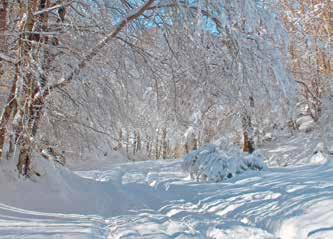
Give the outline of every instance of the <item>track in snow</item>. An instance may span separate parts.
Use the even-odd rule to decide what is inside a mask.
[[[182,173],[179,161],[151,161],[139,163],[120,165],[106,171],[87,171],[77,172],[80,176],[98,181],[111,181],[120,187],[123,193],[143,207],[139,209],[136,207],[123,213],[106,217],[88,215],[70,214],[42,213],[18,209],[0,203],[0,238],[90,238],[257,238],[280,238],[284,239],[297,238],[333,238],[333,165],[311,166],[294,168],[274,169],[264,172],[249,172],[222,183],[199,183],[191,181]],[[120,205],[109,205],[114,208]]]

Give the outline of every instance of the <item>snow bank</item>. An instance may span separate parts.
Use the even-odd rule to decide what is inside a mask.
[[[261,146],[260,150],[266,160],[265,162],[270,168],[275,167],[292,167],[304,165],[320,165],[324,164],[328,161],[329,155],[326,149],[326,142],[323,142],[323,138],[319,133],[315,131],[311,133],[299,133],[291,137],[282,137],[274,141]]]
[[[182,238],[233,239],[238,238],[267,239],[271,238],[292,239],[333,238],[333,160],[329,160],[323,165],[312,165],[290,168],[278,168],[257,173],[243,174],[231,179],[226,183],[219,184],[188,181],[182,169],[183,161],[161,160],[113,165],[112,169],[102,171],[98,170],[72,173],[57,164],[44,160],[40,162],[36,159],[40,168],[36,168],[43,176],[34,181],[14,178],[9,182],[4,170],[10,162],[0,162],[0,238],[31,238],[35,239],[54,238],[72,239],[105,238],[159,239]],[[28,211],[21,208],[32,209]]]
[[[132,198],[128,196],[121,186],[121,182],[114,180],[105,182],[101,182],[81,177],[68,169],[54,162],[36,156],[33,161],[33,169],[42,176],[34,176],[27,178],[18,175],[14,161],[0,161],[0,202],[11,206],[29,210],[34,210],[42,212],[74,213],[85,214],[111,215],[126,212],[130,209],[141,208],[143,205],[139,202],[137,198]]]
[[[228,178],[231,178],[245,171],[252,170],[258,171],[263,170],[267,168],[263,161],[263,157],[259,154],[255,153],[250,155],[244,155],[243,153],[234,151],[228,152],[218,150],[215,145],[207,145],[192,152],[185,157],[183,163],[183,168],[186,172],[190,173],[191,178],[200,181],[209,181],[218,182]]]
[[[325,238],[333,238],[333,199],[327,200],[322,200],[317,203],[315,203],[308,208],[300,215],[293,217],[287,219],[283,221],[280,229],[277,233],[280,238],[287,239],[310,238],[318,238],[316,239]]]

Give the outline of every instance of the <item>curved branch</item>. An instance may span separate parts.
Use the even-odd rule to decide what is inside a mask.
[[[45,91],[44,95],[49,93],[48,92],[52,89],[62,87],[68,84],[75,76],[79,75],[82,69],[85,68],[86,64],[92,60],[112,39],[116,38],[119,32],[120,32],[131,22],[135,20],[141,16],[147,10],[148,10],[155,0],[147,0],[146,3],[137,9],[131,14],[127,16],[122,20],[120,22],[115,28],[112,32],[111,32],[91,49],[88,54],[86,54],[79,64],[77,68],[71,72],[68,76],[57,83],[49,87],[49,89]]]

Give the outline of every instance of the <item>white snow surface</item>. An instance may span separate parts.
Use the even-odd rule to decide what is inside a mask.
[[[278,140],[269,143],[260,147],[260,151],[264,156],[265,160],[264,162],[270,167],[289,167],[307,165],[318,165],[323,164],[327,162],[328,157],[325,151],[321,136],[316,133],[312,133],[308,134],[304,133],[299,134],[291,137],[283,137]]]
[[[182,169],[182,161],[150,161],[113,165],[111,169],[72,172],[48,161],[40,159],[38,171],[44,176],[30,180],[13,178],[8,180],[9,172],[0,161],[0,238],[149,238],[159,239],[164,238],[244,238],[248,239],[267,238],[295,239],[310,238],[333,238],[333,160],[328,160],[325,164],[290,168],[276,168],[263,171],[247,171],[230,179],[218,183],[193,181]]]

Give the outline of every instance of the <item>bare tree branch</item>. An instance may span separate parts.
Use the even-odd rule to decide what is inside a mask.
[[[49,87],[49,90],[56,88],[62,87],[69,83],[75,76],[79,75],[80,71],[85,67],[87,63],[91,61],[109,42],[117,36],[119,32],[120,32],[131,22],[135,20],[141,16],[145,11],[149,9],[149,7],[153,4],[155,0],[147,0],[146,3],[124,18],[115,28],[112,32],[111,32],[94,47],[84,57],[78,65],[78,68],[71,72],[71,74],[57,83]]]
[[[303,85],[307,91],[311,96],[311,97],[319,102],[321,101],[310,89],[310,87],[304,82],[300,80],[295,80],[297,83]]]
[[[3,60],[1,61],[5,61],[9,63],[16,64],[17,63],[16,59],[15,59],[3,54],[4,53],[0,53],[0,61]]]
[[[35,16],[37,16],[47,12],[50,12],[54,10],[58,9],[62,7],[65,7],[70,5],[74,2],[76,1],[74,0],[72,0],[66,3],[58,4],[48,8],[40,10],[41,11],[37,11],[32,14]]]

